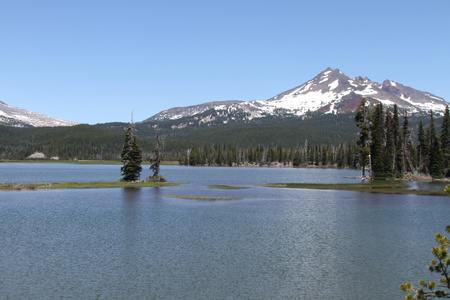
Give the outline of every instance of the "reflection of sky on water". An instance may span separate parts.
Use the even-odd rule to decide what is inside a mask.
[[[407,183],[410,187],[411,189],[424,190],[443,190],[448,183],[449,185],[449,182],[444,182],[440,181],[434,182],[423,182],[422,182],[409,181],[404,183]]]
[[[224,299],[350,299],[357,295],[364,299],[404,298],[397,285],[406,281],[416,281],[425,276],[434,234],[443,230],[450,211],[447,198],[406,195],[387,195],[342,191],[263,188],[253,185],[268,182],[314,182],[319,179],[333,181],[355,182],[351,177],[360,172],[348,170],[246,168],[197,168],[165,166],[162,174],[173,181],[191,183],[177,187],[4,192],[0,196],[0,266],[2,270],[0,289],[6,298],[19,299],[60,298],[99,299]],[[43,168],[54,175],[71,170],[72,175],[95,174],[101,178],[117,177],[119,166],[69,166],[62,164]],[[225,197],[242,197],[242,200],[209,202],[190,199],[174,199],[170,195]],[[206,185],[218,182],[222,184],[241,185],[251,187],[243,190],[210,189]],[[18,167],[26,180],[33,179],[40,169],[34,165],[28,173],[25,163]]]

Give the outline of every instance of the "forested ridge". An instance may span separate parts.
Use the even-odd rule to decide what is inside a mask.
[[[179,160],[181,164],[198,165],[238,165],[247,164],[260,165],[279,164],[295,166],[359,167],[359,155],[356,143],[358,138],[358,129],[353,119],[355,114],[343,114],[341,115],[310,115],[305,118],[275,118],[261,119],[246,123],[237,123],[219,126],[204,126],[200,124],[181,129],[172,129],[173,121],[166,121],[155,123],[149,122],[135,123],[135,132],[143,152],[143,157],[146,161],[154,146],[155,129],[159,128],[161,134],[165,140],[165,160]],[[119,160],[128,124],[117,122],[93,125],[79,125],[71,127],[33,128],[19,128],[0,126],[0,159],[24,159],[36,151],[44,153],[48,158],[57,157],[62,160]],[[413,141],[417,139],[415,132],[420,119],[426,127],[429,122],[429,117],[410,117],[410,121]]]
[[[57,157],[62,160],[120,160],[120,157],[125,136],[126,123],[116,124],[121,130],[110,130],[101,126],[91,125],[79,125],[71,127],[24,128],[19,128],[0,126],[0,159],[12,159],[21,160],[26,158],[35,152],[43,152],[48,158]],[[169,159],[177,159],[183,152],[181,151],[186,143],[175,141],[168,141],[168,149],[174,156]],[[140,138],[139,143],[143,149],[144,160],[148,156],[153,146],[153,140],[150,138]]]

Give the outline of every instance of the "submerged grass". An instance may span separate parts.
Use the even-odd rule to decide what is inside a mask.
[[[233,190],[246,189],[251,189],[248,187],[241,187],[225,185],[208,185],[208,188],[215,189]]]
[[[151,187],[179,186],[182,183],[158,182],[106,182],[100,181],[98,182],[74,182],[52,183],[6,183],[0,184],[0,190],[41,190],[64,189],[92,189],[115,188],[130,188]]]
[[[223,201],[236,200],[240,200],[244,198],[240,197],[215,197],[197,196],[178,195],[169,195],[164,197],[174,198],[185,199],[190,199],[208,201]]]
[[[370,183],[342,184],[322,184],[300,183],[277,183],[260,185],[263,187],[284,188],[313,189],[332,190],[339,190],[356,191],[373,193],[394,194],[428,195],[435,196],[446,196],[446,193],[443,191],[429,190],[424,190],[406,189],[409,185],[399,182],[379,181],[375,181]]]

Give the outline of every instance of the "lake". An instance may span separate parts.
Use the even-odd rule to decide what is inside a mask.
[[[177,187],[151,188],[32,191],[0,191],[0,299],[386,299],[405,299],[398,287],[401,282],[436,279],[428,270],[435,233],[444,232],[446,225],[450,225],[450,198],[406,195],[388,195],[341,191],[261,188],[259,184],[281,182],[318,182],[347,183],[358,182],[359,171],[326,169],[195,167],[163,166],[161,172],[169,181],[187,183]],[[36,164],[0,163],[0,182],[117,181],[120,177],[120,165]],[[238,197],[243,199],[230,201],[207,201],[171,198],[171,195]],[[248,187],[241,190],[220,190],[208,188],[211,183]],[[149,176],[148,166],[144,166],[143,178]],[[443,184],[427,184],[433,188],[443,188]]]

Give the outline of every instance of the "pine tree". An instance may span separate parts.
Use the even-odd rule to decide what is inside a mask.
[[[394,105],[393,124],[393,130],[395,149],[395,157],[394,172],[397,178],[398,177],[403,177],[404,172],[404,158],[403,141],[403,137],[401,133],[400,124],[398,114],[398,110],[397,105]]]
[[[446,106],[445,114],[444,114],[441,132],[441,143],[442,151],[444,159],[444,165],[445,169],[448,169],[450,165],[450,117],[449,108],[450,107]]]
[[[401,136],[400,134],[397,140],[396,151],[395,167],[394,172],[396,177],[399,178],[403,178],[405,172],[404,157],[403,144],[404,146],[402,134]]]
[[[357,143],[359,146],[360,159],[360,163],[362,168],[362,176],[365,177],[365,169],[370,152],[369,144],[370,138],[370,133],[369,129],[370,125],[369,120],[369,109],[367,105],[366,106],[367,102],[365,98],[363,98],[357,109],[354,119],[360,129],[359,135],[359,139]]]
[[[385,147],[383,150],[383,156],[387,159],[385,162],[385,171],[390,175],[394,169],[395,165],[396,151],[395,144],[395,140],[394,125],[392,116],[389,110],[386,108],[385,119]],[[390,176],[386,174],[386,176]]]
[[[413,173],[414,167],[412,160],[412,156],[411,151],[412,149],[411,134],[408,116],[406,112],[403,124],[403,153],[404,171],[409,173]]]
[[[428,174],[428,145],[426,136],[422,121],[420,121],[419,123],[418,138],[419,142],[418,149],[417,149],[419,160],[418,158],[419,171],[423,173]]]
[[[440,144],[435,142],[438,139],[436,126],[434,120],[433,114],[431,111],[430,115],[430,119],[431,119],[429,127],[427,129],[426,139],[428,146],[427,168],[429,176],[432,172],[431,169],[431,165],[436,163],[434,156],[434,155],[439,154],[437,153],[441,151],[435,151],[434,147],[436,146],[440,146]],[[433,167],[436,168],[436,166]]]
[[[432,151],[430,158],[430,173],[433,178],[443,178],[444,176],[444,160],[439,140],[436,137],[433,142],[433,146]]]
[[[433,281],[427,282],[424,280],[419,280],[420,288],[416,289],[414,287],[411,283],[400,284],[400,290],[411,293],[404,298],[408,300],[421,299],[450,298],[450,262],[449,255],[450,239],[440,233],[435,235],[435,239],[439,246],[434,246],[431,250],[432,254],[434,257],[428,267],[428,271],[437,273],[442,276],[439,281],[440,285]],[[450,233],[450,226],[446,226],[446,231]]]
[[[321,148],[321,164],[323,167],[327,166],[328,162],[327,161],[328,154],[327,156],[328,149],[328,146],[324,145],[322,145]]]
[[[428,153],[428,166],[429,174],[434,178],[442,178],[444,173],[444,159],[439,138],[437,134],[437,131],[432,112],[431,113],[431,122],[429,127],[427,131],[427,138],[429,150]]]
[[[129,182],[134,181],[138,181],[140,177],[142,170],[141,163],[142,165],[142,151],[137,142],[136,137],[134,134],[134,128],[133,124],[128,126],[126,133],[125,141],[121,155],[123,165],[121,169],[123,177],[122,180]]]
[[[386,179],[385,168],[385,160],[383,153],[384,135],[383,128],[384,130],[383,109],[381,102],[375,106],[372,123],[371,129],[372,135],[371,152],[372,158],[372,170],[374,179]],[[386,163],[390,165],[390,161],[387,161]]]
[[[300,150],[297,148],[294,153],[292,163],[293,161],[293,166],[295,167],[299,167],[301,165],[302,161]]]

